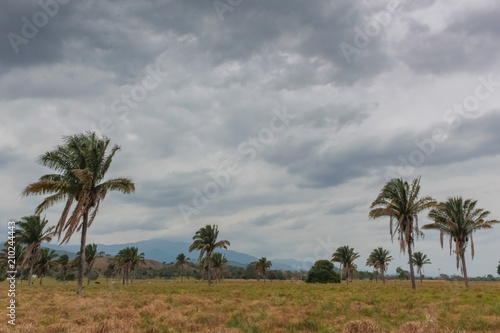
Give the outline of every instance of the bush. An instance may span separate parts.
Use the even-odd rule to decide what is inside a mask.
[[[305,279],[305,282],[310,283],[340,283],[340,275],[336,273],[333,269],[334,265],[330,261],[326,260],[321,260],[317,261],[309,271]]]

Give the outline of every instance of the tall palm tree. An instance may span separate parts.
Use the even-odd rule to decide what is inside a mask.
[[[342,271],[345,275],[347,285],[352,278],[352,273],[354,269],[353,261],[359,257],[359,253],[354,252],[354,248],[350,248],[348,245],[339,247],[333,255],[331,261],[340,263],[342,267]]]
[[[103,251],[99,252],[97,252],[97,245],[94,243],[90,243],[92,244],[87,244],[85,248],[85,262],[84,275],[86,275],[88,280],[88,286],[90,283],[90,275],[94,264],[96,259],[101,257],[105,254],[104,253]],[[78,259],[80,255],[79,251],[76,256]]]
[[[57,260],[53,260],[59,256],[54,251],[47,248],[40,249],[38,259],[35,265],[35,271],[37,275],[40,279],[39,282],[42,286],[42,281],[45,276],[51,268],[57,266]]]
[[[261,257],[257,262],[255,266],[255,269],[259,275],[263,277],[265,283],[266,274],[266,270],[273,266],[272,265],[271,261],[268,261],[266,257]]]
[[[38,258],[38,253],[42,242],[50,242],[52,239],[54,227],[46,227],[48,222],[45,218],[41,219],[39,215],[24,216],[18,223],[19,227],[17,237],[18,242],[26,244],[26,249],[24,252],[24,259],[21,264],[24,266],[25,264],[29,266],[28,280],[28,284],[31,285],[34,266]]]
[[[66,274],[71,264],[68,255],[64,254],[62,255],[61,255],[57,261],[60,267],[63,284],[65,283],[65,280]]]
[[[382,277],[383,283],[385,283],[385,272],[387,271],[389,263],[393,260],[393,257],[389,255],[389,250],[386,250],[381,247],[378,247],[371,252],[367,260],[366,265],[369,266],[373,266],[376,272],[380,273]]]
[[[22,196],[51,194],[36,208],[36,213],[40,214],[41,212],[59,202],[65,201],[65,206],[55,230],[59,240],[64,232],[61,243],[68,242],[75,232],[81,231],[80,256],[78,266],[78,277],[77,294],[82,294],[82,287],[85,256],[85,250],[87,230],[95,219],[100,203],[109,191],[119,191],[128,195],[135,191],[135,186],[131,179],[122,177],[103,181],[115,154],[121,148],[116,144],[107,151],[111,141],[106,137],[99,138],[93,131],[80,134],[64,137],[64,144],[56,147],[52,150],[38,157],[37,162],[56,171],[58,173],[44,175],[36,182],[30,184],[22,191]],[[71,214],[68,213],[76,203]]]
[[[221,253],[217,252],[216,252],[212,254],[212,267],[214,271],[214,277],[219,283],[222,277],[221,274],[225,266],[228,262],[226,256]]]
[[[183,281],[184,271],[185,266],[189,263],[188,262],[189,258],[185,258],[187,257],[182,253],[177,256],[175,266],[180,268],[181,270],[181,282]]]
[[[216,241],[219,233],[217,225],[207,225],[198,230],[193,238],[194,241],[189,248],[189,252],[196,250],[200,251],[198,262],[201,264],[204,255],[206,259],[206,264],[205,269],[207,276],[208,285],[211,286],[211,263],[212,255],[213,251],[217,248],[222,248],[227,249],[228,246],[230,246],[230,242],[226,240]]]
[[[144,253],[138,253],[138,247],[127,247],[127,248],[120,250],[118,254],[114,257],[115,264],[115,268],[122,273],[122,284],[125,284],[129,280],[129,276],[134,274],[136,267],[140,264],[145,264]],[[131,277],[130,282],[134,281]]]
[[[426,256],[428,255],[421,253],[423,252],[415,252],[413,255],[413,263],[417,268],[417,273],[419,274],[421,283],[423,282],[423,265],[427,264],[431,264],[431,260]]]
[[[418,238],[421,233],[418,227],[418,214],[436,205],[436,201],[431,197],[420,197],[420,177],[416,177],[410,184],[401,178],[395,178],[388,181],[370,207],[369,218],[374,219],[386,216],[390,217],[390,229],[391,241],[397,233],[400,244],[400,248],[403,253],[407,250],[409,255],[410,275],[413,290],[416,288],[412,257],[412,249],[415,237]],[[395,228],[393,228],[393,223],[394,219],[396,223]]]
[[[464,276],[466,289],[469,287],[465,258],[465,254],[466,248],[470,240],[472,260],[474,257],[474,250],[473,233],[478,230],[492,228],[494,224],[500,223],[500,221],[494,220],[486,220],[490,212],[480,208],[476,208],[477,200],[468,199],[464,201],[462,197],[452,197],[445,202],[441,202],[433,209],[428,213],[428,218],[434,221],[434,223],[424,225],[423,229],[434,229],[440,231],[440,238],[442,248],[444,235],[448,235],[450,239],[450,256],[453,248],[453,241],[455,244],[455,249],[457,269],[461,267],[461,271]]]

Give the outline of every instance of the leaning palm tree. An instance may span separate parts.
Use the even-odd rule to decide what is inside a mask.
[[[414,239],[419,237],[421,233],[418,227],[418,214],[436,205],[436,201],[431,197],[420,197],[420,177],[416,177],[410,184],[401,178],[392,179],[386,183],[377,197],[370,206],[371,210],[369,214],[370,219],[374,219],[386,216],[390,218],[390,229],[391,241],[397,233],[400,244],[400,249],[404,254],[407,249],[409,255],[410,275],[413,290],[416,288],[412,257],[412,248],[414,244]],[[394,219],[396,223],[395,228],[393,228],[393,223]]]
[[[50,269],[58,265],[56,260],[53,260],[59,256],[55,252],[55,250],[51,250],[47,248],[40,249],[38,259],[35,265],[35,271],[40,280],[39,279],[39,284],[42,285],[42,281]]]
[[[64,137],[64,145],[57,146],[51,151],[45,153],[38,158],[37,162],[58,172],[42,176],[38,181],[30,184],[22,192],[22,196],[51,194],[36,208],[36,213],[40,213],[58,202],[65,201],[65,206],[55,230],[59,240],[64,233],[61,243],[67,243],[75,232],[81,231],[80,254],[78,265],[78,277],[77,294],[81,294],[85,259],[85,250],[87,230],[95,219],[100,204],[109,191],[119,191],[126,194],[134,193],[135,189],[134,183],[128,178],[116,178],[104,181],[105,176],[110,166],[115,153],[121,148],[116,144],[108,151],[110,140],[106,137],[99,138],[93,131]],[[69,212],[76,203],[71,214]]]
[[[331,261],[340,263],[342,267],[342,273],[344,273],[347,285],[352,278],[352,273],[355,268],[352,262],[359,257],[359,253],[354,252],[354,248],[350,248],[348,245],[339,247],[333,255]]]
[[[189,263],[188,262],[189,258],[185,258],[187,257],[182,253],[177,256],[175,266],[180,268],[181,270],[181,282],[183,281],[184,271],[185,266]]]
[[[96,259],[101,257],[105,254],[104,253],[103,251],[99,252],[97,252],[97,245],[95,243],[87,244],[85,248],[85,264],[84,275],[86,275],[88,280],[88,286],[90,283],[90,277],[92,270],[94,264]],[[80,257],[80,253],[78,252],[76,256],[78,258]]]
[[[65,282],[66,274],[70,267],[71,263],[69,259],[68,255],[64,254],[62,255],[61,255],[57,261],[58,265],[59,264],[61,271],[61,277],[64,285]]]
[[[271,261],[268,261],[266,257],[261,257],[257,262],[255,266],[255,270],[257,271],[258,275],[263,277],[265,283],[266,272],[272,265]]]
[[[417,268],[417,273],[419,274],[421,283],[423,282],[423,265],[427,264],[431,264],[431,260],[426,256],[428,255],[421,253],[423,252],[415,252],[413,255],[413,263]]]
[[[193,238],[194,241],[189,248],[189,252],[196,250],[201,251],[197,262],[201,263],[204,255],[206,259],[205,271],[207,276],[208,285],[211,286],[211,273],[210,271],[212,266],[211,261],[213,251],[217,248],[222,248],[227,249],[228,246],[230,246],[230,242],[226,240],[217,241],[218,233],[219,233],[217,225],[207,225],[198,230]]]
[[[50,242],[52,239],[54,226],[46,228],[48,222],[45,218],[41,219],[39,215],[30,215],[22,218],[18,223],[17,241],[26,244],[26,249],[24,252],[24,259],[20,265],[28,265],[29,269],[28,276],[28,283],[30,286],[34,267],[38,258],[39,250],[42,242]]]
[[[371,252],[367,260],[366,265],[374,267],[376,273],[380,273],[382,277],[383,283],[385,283],[385,272],[387,271],[389,263],[393,260],[393,257],[389,255],[389,250],[386,250],[381,247],[378,247]]]
[[[212,254],[212,258],[211,263],[212,261],[212,267],[214,271],[214,277],[216,281],[220,282],[222,277],[222,272],[225,266],[228,262],[226,256],[221,253],[217,252],[216,252]]]
[[[444,235],[448,235],[450,239],[450,256],[453,248],[453,241],[455,244],[455,249],[457,269],[461,268],[461,271],[464,277],[466,289],[469,287],[465,258],[465,254],[466,248],[470,240],[472,260],[474,257],[474,250],[473,233],[478,230],[492,228],[494,224],[500,223],[500,221],[494,220],[486,220],[490,212],[480,208],[476,208],[477,201],[469,199],[465,200],[461,197],[452,197],[445,202],[441,202],[433,209],[428,213],[428,218],[435,222],[423,226],[424,229],[434,229],[440,231],[440,238],[442,248]]]

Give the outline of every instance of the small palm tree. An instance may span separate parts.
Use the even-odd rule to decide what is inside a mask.
[[[227,249],[228,246],[230,246],[230,242],[226,240],[216,241],[219,233],[217,225],[207,225],[198,230],[193,238],[194,241],[189,248],[189,252],[196,250],[200,250],[198,261],[201,265],[204,255],[206,259],[206,265],[204,265],[208,283],[209,287],[211,284],[211,269],[212,265],[211,260],[213,251],[217,248],[222,248]]]
[[[354,248],[350,248],[347,244],[346,246],[339,247],[333,255],[331,261],[340,263],[342,267],[342,271],[348,284],[351,279],[352,281],[352,274],[355,268],[352,262],[359,257],[359,253],[354,252]]]
[[[382,277],[383,283],[385,283],[385,272],[387,271],[389,263],[393,260],[393,257],[389,255],[389,251],[382,248],[383,247],[378,247],[371,252],[367,260],[366,265],[369,266],[373,266],[376,271],[376,273],[380,273]]]
[[[118,254],[114,257],[115,264],[115,268],[122,273],[122,283],[124,284],[129,281],[129,277],[131,275],[133,276],[136,267],[140,264],[145,264],[144,253],[138,253],[138,247],[127,247],[127,248],[120,250]],[[130,281],[132,284],[133,278]]]
[[[423,226],[424,229],[432,229],[440,231],[440,238],[442,248],[444,235],[448,235],[450,239],[450,256],[453,248],[453,241],[455,244],[455,249],[457,269],[461,268],[461,271],[464,276],[466,289],[469,287],[465,258],[465,254],[466,248],[470,240],[472,260],[474,257],[474,250],[473,233],[478,230],[485,229],[491,229],[494,224],[500,223],[500,221],[494,220],[486,220],[490,212],[480,208],[476,208],[477,201],[469,199],[465,200],[461,197],[453,197],[444,202],[439,203],[434,210],[432,208],[427,217],[435,222]]]
[[[87,244],[85,248],[85,264],[84,275],[86,275],[88,280],[88,286],[90,283],[90,278],[92,270],[94,264],[96,259],[101,257],[105,254],[103,251],[99,252],[97,252],[97,245],[94,243]],[[78,252],[76,256],[78,258],[80,257],[80,253]]]
[[[37,261],[35,265],[35,271],[37,275],[40,279],[39,282],[42,286],[42,281],[50,269],[58,265],[54,259],[58,257],[54,250],[51,250],[47,248],[42,248],[39,252],[39,256]]]
[[[28,283],[30,286],[34,267],[38,258],[38,253],[42,242],[50,242],[52,239],[54,226],[46,228],[48,222],[45,218],[41,219],[39,215],[30,215],[22,218],[18,223],[19,228],[17,238],[18,242],[26,244],[26,249],[24,252],[24,259],[21,264],[22,265],[28,264],[29,268]]]
[[[417,268],[417,272],[420,276],[420,280],[422,284],[423,281],[423,265],[427,264],[431,264],[431,260],[426,256],[428,255],[421,253],[423,252],[415,252],[413,255],[413,263]]]
[[[181,282],[183,281],[184,271],[185,266],[189,263],[188,262],[189,258],[185,258],[187,257],[182,253],[177,256],[175,266],[180,268],[181,270]]]
[[[9,248],[12,248],[8,241],[4,245],[4,246],[0,252],[0,268],[5,269],[9,271],[17,271],[18,264],[23,261],[24,253],[26,248],[24,244],[20,242],[15,242],[14,247],[13,256],[11,251],[9,251]],[[10,266],[11,262],[9,262],[9,258],[14,260],[14,265]]]
[[[212,267],[214,271],[214,277],[219,283],[222,277],[222,271],[227,263],[228,263],[226,256],[221,253],[217,252],[212,254]]]
[[[390,229],[391,241],[397,233],[400,244],[400,248],[403,253],[407,250],[409,255],[410,275],[413,290],[416,288],[412,257],[412,248],[414,244],[414,239],[419,237],[421,234],[418,227],[418,214],[436,205],[436,201],[431,197],[420,197],[420,177],[413,179],[411,184],[400,178],[390,179],[382,189],[378,196],[371,204],[369,215],[370,219],[374,219],[386,216],[390,218]],[[397,223],[393,229],[393,223],[394,219]]]
[[[261,275],[264,280],[264,284],[265,282],[266,274],[266,270],[273,266],[272,265],[271,261],[268,261],[266,257],[261,257],[257,262],[255,266],[255,269],[258,274],[258,278]]]
[[[64,254],[62,255],[61,255],[57,261],[58,265],[59,264],[61,271],[61,275],[63,283],[64,284],[65,284],[65,280],[66,274],[70,267],[71,263],[69,259],[68,255]]]
[[[115,154],[121,148],[115,144],[108,153],[110,141],[107,137],[99,138],[94,131],[80,134],[64,137],[64,145],[57,146],[54,150],[45,153],[38,158],[37,162],[58,172],[42,176],[38,181],[30,184],[22,192],[22,196],[52,194],[44,199],[42,203],[35,209],[38,214],[59,202],[65,201],[65,206],[55,229],[55,233],[59,240],[64,232],[61,243],[68,242],[76,231],[81,231],[80,254],[78,265],[78,274],[77,295],[82,293],[87,230],[95,219],[101,202],[109,191],[119,191],[125,194],[132,194],[135,190],[135,186],[131,179],[122,177],[103,181]],[[73,212],[69,214],[74,204]]]

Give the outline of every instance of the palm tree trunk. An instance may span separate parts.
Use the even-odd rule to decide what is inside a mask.
[[[41,275],[40,278],[39,285],[41,286],[42,285],[43,275]]]
[[[29,260],[31,261],[30,266],[29,272],[28,275],[28,285],[31,285],[32,276],[33,274],[33,270],[34,262],[31,262],[34,260]]]
[[[423,282],[423,275],[421,271],[420,272],[420,280],[422,284]]]
[[[463,271],[464,278],[465,282],[465,286],[468,290],[469,286],[468,280],[467,273],[465,258],[465,254],[463,253],[462,252],[461,256]]]
[[[412,258],[412,253],[411,242],[408,242],[408,251],[409,259],[410,271],[410,275],[412,286],[412,287],[415,291],[416,288],[414,270]]]
[[[385,273],[383,269],[381,272],[382,276],[383,283],[384,285],[386,281],[385,280]]]
[[[90,206],[89,208],[85,208],[86,210],[83,215],[82,228],[81,242],[80,251],[80,257],[78,267],[78,269],[77,278],[78,276],[77,294],[80,295],[82,294],[83,282],[83,272],[85,260],[85,252],[86,238],[88,223],[88,213]]]

